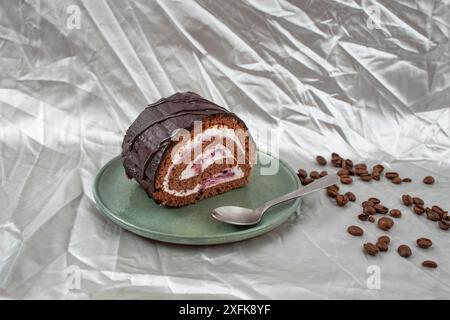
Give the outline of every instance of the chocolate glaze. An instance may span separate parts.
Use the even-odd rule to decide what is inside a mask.
[[[177,93],[169,97],[160,99],[155,103],[149,105],[137,118],[128,129],[125,135],[122,146],[122,158],[124,167],[128,177],[133,178],[146,189],[150,196],[155,190],[155,177],[165,153],[173,142],[171,141],[172,133],[176,130],[182,128],[189,130],[193,127],[194,121],[199,121],[207,117],[223,114],[231,114],[241,121],[236,115],[192,92],[186,92],[182,93]]]

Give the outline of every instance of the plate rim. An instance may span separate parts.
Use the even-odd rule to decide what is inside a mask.
[[[301,198],[295,199],[287,210],[293,210],[285,219],[281,219],[275,223],[265,226],[260,229],[256,230],[254,234],[245,232],[247,229],[230,232],[225,235],[210,236],[192,236],[188,235],[178,236],[163,232],[146,229],[140,226],[133,225],[122,219],[117,217],[113,211],[105,205],[98,192],[99,188],[99,182],[105,171],[121,156],[117,155],[108,161],[97,173],[92,186],[92,190],[95,202],[98,207],[100,212],[109,219],[121,227],[131,232],[146,238],[162,242],[175,244],[188,245],[215,245],[236,242],[256,237],[264,234],[278,227],[284,223],[299,209],[301,202]],[[269,153],[257,150],[257,154],[262,154],[276,160],[282,165],[287,168],[288,173],[293,177],[296,184],[296,188],[300,188],[300,184],[292,167],[283,160],[273,156]],[[154,201],[150,196],[148,201]]]

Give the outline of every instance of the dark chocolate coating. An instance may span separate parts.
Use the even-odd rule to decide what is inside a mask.
[[[189,130],[193,128],[194,121],[199,121],[209,116],[224,114],[233,114],[225,109],[211,102],[192,92],[185,92],[183,93],[177,93],[167,98],[163,98],[147,107],[137,118],[128,129],[125,135],[122,146],[122,158],[124,167],[128,177],[133,178],[146,189],[147,193],[152,194],[155,190],[155,178],[159,168],[160,163],[172,142],[171,139],[172,133],[176,130],[182,128]]]

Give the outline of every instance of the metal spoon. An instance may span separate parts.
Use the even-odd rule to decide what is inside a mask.
[[[332,185],[338,183],[340,177],[335,174],[331,174],[316,180],[308,185],[296,190],[292,192],[276,198],[265,203],[258,208],[252,209],[234,206],[225,206],[216,208],[212,210],[212,216],[217,220],[231,224],[240,225],[250,225],[257,224],[261,219],[263,214],[271,207],[286,201],[314,192]]]

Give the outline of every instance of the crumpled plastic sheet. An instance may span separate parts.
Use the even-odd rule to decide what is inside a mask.
[[[399,202],[404,192],[421,197],[428,203],[450,209],[450,1],[377,0],[321,1],[250,0],[236,1],[75,1],[77,0],[0,2],[0,297],[7,298],[103,299],[108,298],[162,298],[325,299],[450,298],[450,233],[438,229],[437,224],[414,214]],[[138,237],[107,220],[96,207],[91,190],[94,176],[105,163],[119,153],[124,132],[146,104],[179,91],[194,91],[237,113],[249,125],[260,149],[277,153],[294,168],[317,169],[313,157],[337,152],[357,162],[380,163],[414,181],[397,186],[385,180],[368,183],[358,181],[343,190],[353,190],[359,199],[340,209],[322,192],[305,197],[297,216],[272,232],[244,242],[208,247],[194,247],[165,244]],[[376,226],[357,220],[361,201],[370,196],[380,197],[386,206],[403,210],[403,216],[389,233],[393,243],[388,251],[373,258],[362,253],[362,244],[383,234]],[[362,239],[349,236],[345,230],[349,224],[362,225],[366,232]],[[411,246],[414,254],[408,259],[399,257],[395,249],[402,242]],[[431,238],[434,245],[429,250],[417,249],[415,239],[423,236]],[[439,263],[437,270],[424,269],[420,263],[428,258]],[[420,182],[425,175],[434,175],[438,182],[431,187]]]

